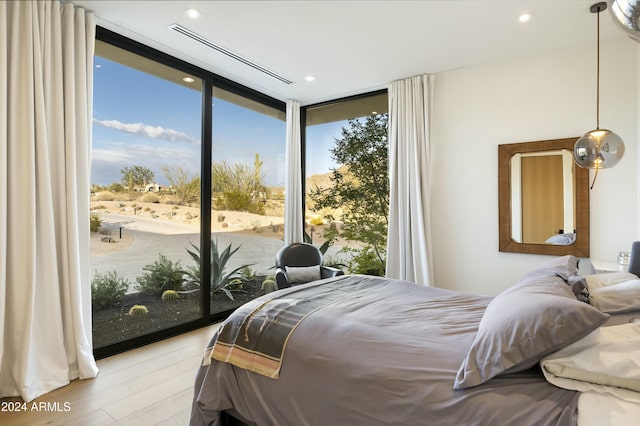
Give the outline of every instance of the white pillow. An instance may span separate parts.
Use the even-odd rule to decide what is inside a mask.
[[[636,310],[640,310],[640,279],[635,279],[621,282],[600,287],[590,288],[590,301],[593,306],[602,312],[611,313],[619,313]]]
[[[566,233],[564,234],[558,234],[551,237],[546,240],[545,243],[557,245],[570,245],[576,242],[576,234],[572,233]]]
[[[634,280],[638,279],[638,276],[628,272],[609,272],[611,273],[606,273],[587,275],[584,276],[587,282],[590,291],[593,289],[617,284],[625,281]]]
[[[289,284],[290,283],[305,283],[321,279],[320,265],[313,265],[315,266],[301,267],[293,267],[285,266],[286,271]]]

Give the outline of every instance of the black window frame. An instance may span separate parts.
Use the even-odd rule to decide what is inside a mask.
[[[200,229],[201,277],[208,277],[210,273],[211,219],[211,173],[203,172],[212,168],[212,146],[213,142],[212,113],[212,99],[214,89],[222,89],[280,111],[286,114],[286,103],[209,71],[100,26],[96,26],[96,40],[109,44],[201,79],[202,83],[201,152],[201,214]],[[210,279],[203,279],[201,283],[201,311],[198,319],[123,341],[93,349],[94,358],[100,359],[194,330],[225,319],[233,310],[210,314],[210,298],[205,296],[210,292]]]

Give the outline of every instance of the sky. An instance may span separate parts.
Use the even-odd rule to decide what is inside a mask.
[[[180,165],[193,176],[200,176],[201,93],[103,58],[96,55],[94,78],[94,106],[91,180],[92,184],[105,185],[122,181],[121,170],[126,167],[142,166],[153,170],[157,185],[169,185],[160,167]],[[217,98],[213,98],[213,162],[243,163],[253,167],[256,152],[260,155],[265,186],[284,186],[284,173],[286,130],[286,122]],[[307,134],[307,174],[327,173],[335,166],[329,152],[345,121],[311,126]],[[196,81],[194,85],[198,88],[200,83]]]

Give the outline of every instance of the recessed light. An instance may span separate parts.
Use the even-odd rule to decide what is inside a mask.
[[[520,15],[518,19],[519,21],[519,22],[523,23],[527,22],[532,18],[533,14],[529,12],[525,12]]]
[[[187,83],[194,83],[195,81],[195,79],[191,77],[186,76],[188,77],[183,77],[182,80]]]
[[[310,82],[316,81],[315,80],[316,78],[312,75],[308,75],[304,77],[305,81]]]
[[[196,19],[200,17],[201,15],[201,14],[198,10],[191,8],[187,9],[184,12],[187,16],[193,19]]]

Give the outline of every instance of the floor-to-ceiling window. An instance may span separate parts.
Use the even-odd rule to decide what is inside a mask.
[[[349,272],[383,275],[385,254],[388,209],[387,122],[388,99],[386,90],[306,107],[304,111],[305,137],[305,233],[307,240],[324,249],[328,241],[330,246],[326,250],[323,263],[341,267]]]
[[[93,340],[96,356],[103,356],[199,326],[221,317],[240,304],[259,295],[279,246],[284,217],[282,176],[285,144],[284,103],[273,99],[105,30],[98,29],[94,76],[94,115],[91,172],[91,247]]]
[[[263,282],[272,278],[275,254],[283,244],[284,204],[284,171],[286,131],[286,116],[283,110],[239,96],[225,89],[214,87],[212,97],[213,142],[212,147],[212,245],[214,249],[211,268],[212,301],[210,309],[212,314],[236,307],[259,294],[264,293]],[[229,253],[228,259],[223,255]]]

